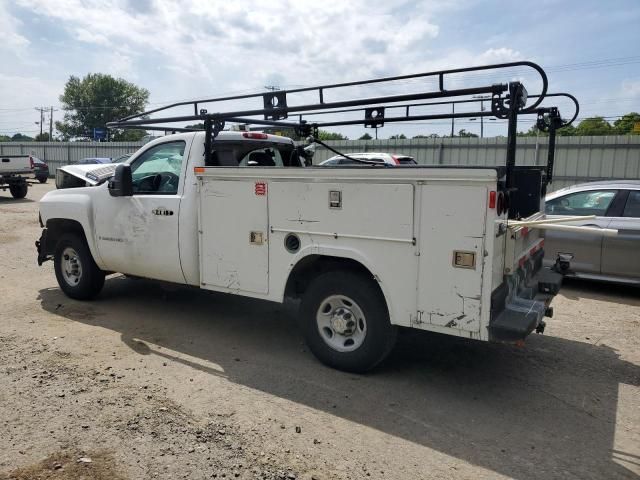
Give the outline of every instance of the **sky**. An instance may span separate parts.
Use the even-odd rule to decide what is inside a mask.
[[[640,111],[640,1],[634,0],[591,1],[583,0],[520,2],[465,0],[350,0],[298,1],[137,0],[0,0],[0,136],[20,132],[33,135],[39,132],[37,107],[54,107],[54,121],[62,117],[59,98],[69,77],[101,72],[123,78],[150,90],[150,108],[181,100],[265,91],[265,85],[284,89],[492,63],[527,60],[540,64],[549,74],[550,91],[564,91],[574,94],[581,103],[580,118],[599,114],[612,121],[627,112]],[[541,84],[523,69],[455,77],[450,86],[476,86],[520,79],[533,95]],[[450,120],[388,125],[378,131],[380,139],[400,132],[407,135],[450,134]],[[394,93],[424,91],[435,87],[431,82],[402,82],[391,90],[359,90],[341,93],[359,96],[383,92]],[[502,121],[484,121],[484,136],[505,134],[507,128]],[[481,133],[477,120],[457,120],[453,128]],[[356,139],[366,131],[361,125],[332,129]],[[528,130],[534,119],[521,119],[520,130]],[[563,116],[572,114],[569,104],[559,104]]]

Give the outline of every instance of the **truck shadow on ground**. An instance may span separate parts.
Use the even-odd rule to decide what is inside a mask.
[[[566,277],[563,281],[563,286],[561,292],[562,295],[572,300],[578,300],[582,297],[586,297],[595,300],[640,306],[640,286],[623,284],[607,283],[593,281],[575,278],[570,278]]]
[[[118,277],[109,279],[99,299],[88,304],[69,300],[56,288],[39,291],[43,309],[72,320],[117,331],[124,342],[140,355],[160,355],[216,376],[221,372],[206,366],[207,361],[221,366],[230,381],[317,409],[436,450],[459,459],[513,478],[637,478],[627,467],[637,462],[636,453],[614,443],[620,384],[640,386],[640,368],[620,359],[614,349],[549,336],[532,336],[524,348],[474,342],[441,335],[404,330],[393,353],[381,368],[365,376],[347,374],[324,367],[306,350],[296,324],[294,307],[184,287],[168,286],[156,282]],[[205,362],[184,360],[185,355]]]

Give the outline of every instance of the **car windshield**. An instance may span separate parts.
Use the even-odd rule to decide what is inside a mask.
[[[417,163],[413,157],[407,156],[405,157],[397,157],[397,161],[398,161],[400,165],[416,165]]]
[[[113,159],[111,163],[122,163],[129,159],[130,158],[132,154],[131,153],[127,153],[127,154],[122,155]]]

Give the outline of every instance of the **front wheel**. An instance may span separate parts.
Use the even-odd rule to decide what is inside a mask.
[[[54,266],[57,280],[60,287],[69,298],[83,300],[94,298],[102,289],[105,279],[105,274],[96,264],[84,239],[75,234],[64,234],[57,243],[54,256]]]
[[[376,366],[389,354],[395,343],[396,335],[396,328],[390,324],[388,309],[382,293],[373,278],[363,274],[341,271],[323,273],[312,281],[303,297],[300,309],[301,320],[307,344],[316,357],[326,364],[336,369],[359,373],[368,371]]]

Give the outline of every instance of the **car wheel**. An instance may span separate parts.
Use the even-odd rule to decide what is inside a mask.
[[[46,183],[48,179],[48,177],[46,176],[42,176],[40,177],[36,177],[37,180],[42,184]]]
[[[28,184],[26,183],[23,183],[19,184],[13,184],[9,186],[9,189],[12,196],[16,199],[20,199],[24,198],[27,194],[28,190]]]
[[[327,365],[340,370],[361,373],[370,370],[380,363],[390,352],[395,344],[397,329],[391,325],[387,306],[378,284],[367,275],[343,271],[335,271],[322,274],[312,281],[304,295],[300,307],[300,316],[306,342],[315,356]]]

